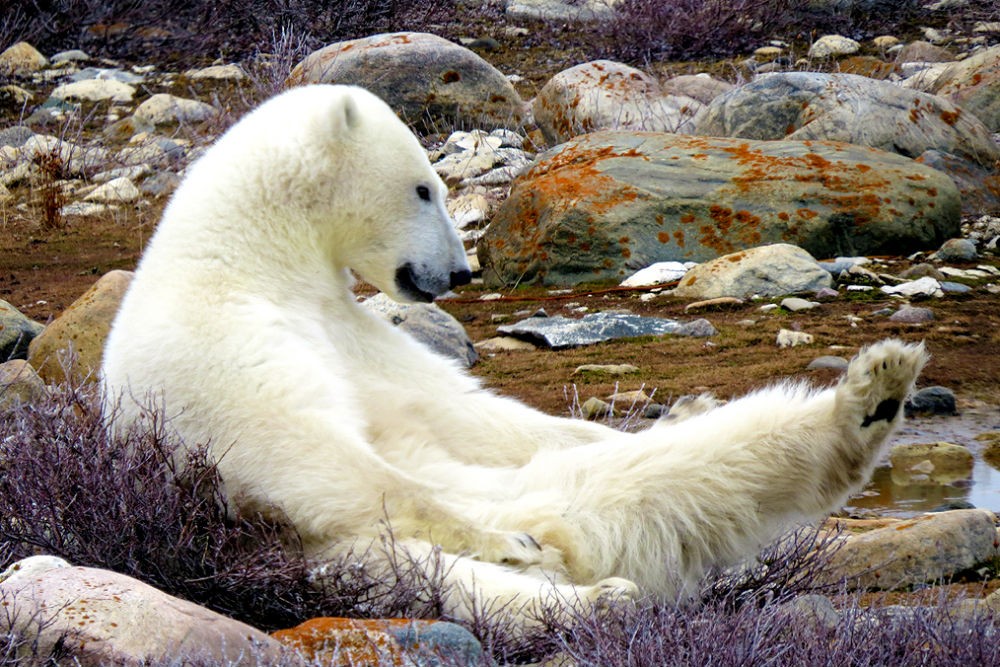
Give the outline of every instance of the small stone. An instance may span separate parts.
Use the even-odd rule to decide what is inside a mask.
[[[930,277],[936,280],[941,281],[945,280],[945,274],[932,265],[927,263],[920,263],[912,266],[899,274],[899,277],[910,280],[926,277]]]
[[[904,306],[890,316],[889,320],[895,322],[910,324],[922,324],[935,320],[934,312],[930,308]]]
[[[196,122],[204,121],[217,115],[218,111],[212,106],[199,101],[177,97],[164,93],[157,93],[138,106],[134,114],[136,125],[151,125],[156,126],[173,123]]]
[[[24,359],[13,359],[0,364],[0,410],[10,408],[19,404],[30,403],[45,397],[47,387],[31,366]],[[4,578],[0,575],[0,581]]]
[[[23,76],[40,70],[46,66],[48,62],[43,55],[27,42],[18,42],[0,53],[0,74],[8,76]]]
[[[945,242],[935,254],[935,258],[943,262],[969,262],[974,261],[978,256],[975,243],[968,239],[962,238],[955,238]]]
[[[683,324],[675,331],[675,335],[693,337],[710,337],[718,334],[718,330],[707,319],[702,318]]]
[[[905,402],[905,412],[907,416],[919,414],[936,415],[958,415],[955,395],[951,390],[941,386],[930,386],[916,392]]]
[[[591,397],[584,402],[581,406],[581,410],[585,419],[591,420],[611,415],[612,409],[610,404],[596,397]]]
[[[247,75],[239,65],[235,64],[225,64],[223,65],[216,65],[194,70],[189,70],[184,74],[189,78],[197,80],[201,79],[237,81],[246,79]]]
[[[779,348],[785,348],[811,344],[813,343],[814,339],[813,335],[803,332],[785,329],[781,329],[777,336],[776,342]]]
[[[904,283],[894,286],[882,286],[880,289],[883,293],[908,297],[927,296],[939,296],[943,294],[938,281],[933,278],[928,277],[924,277],[917,280]]]
[[[51,65],[56,66],[66,63],[87,61],[91,57],[85,52],[78,49],[74,49],[72,50],[62,51],[52,55],[49,60]]]
[[[941,281],[940,284],[942,291],[947,294],[964,294],[969,292],[973,289],[965,284],[948,281]]]
[[[89,79],[60,85],[52,91],[51,96],[56,99],[63,100],[80,100],[94,102],[107,101],[119,103],[128,103],[133,99],[136,89],[130,85],[112,80]]]
[[[824,58],[855,53],[860,49],[860,44],[855,40],[839,35],[824,35],[815,41],[810,48],[808,54],[809,58]]]
[[[448,201],[447,207],[454,220],[456,228],[461,229],[473,224],[481,223],[486,219],[490,204],[484,195],[477,193],[470,193],[461,195]]]
[[[849,363],[848,360],[841,357],[829,355],[825,355],[812,360],[807,366],[807,370],[815,370],[828,369],[842,371],[847,369]]]
[[[509,336],[500,336],[481,341],[475,344],[475,348],[482,352],[500,352],[531,351],[539,349],[533,343]]]
[[[897,45],[900,44],[900,40],[896,37],[891,35],[882,35],[874,37],[872,41],[874,46],[879,49],[885,50]]]
[[[128,177],[122,177],[113,179],[101,185],[85,197],[84,200],[89,202],[108,203],[133,203],[141,199],[141,192]]]
[[[662,404],[656,403],[650,403],[643,409],[643,418],[648,419],[660,419],[667,415],[669,411],[668,407]]]
[[[787,310],[794,312],[816,308],[821,304],[797,297],[789,297],[782,300],[780,305]]]
[[[634,287],[657,285],[679,281],[695,263],[689,262],[666,261],[655,263],[636,272],[621,282],[621,286]]]
[[[744,300],[736,297],[719,297],[717,298],[704,300],[693,302],[685,306],[685,312],[704,310],[717,310],[742,305],[746,302]]]
[[[653,399],[642,390],[633,390],[635,391],[618,392],[607,397],[606,399],[614,404],[629,405],[643,405],[648,404]]]

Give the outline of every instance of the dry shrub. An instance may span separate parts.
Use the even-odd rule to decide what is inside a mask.
[[[303,557],[297,536],[287,525],[259,516],[245,516],[227,505],[216,469],[202,448],[177,449],[166,441],[159,426],[117,440],[107,437],[94,389],[59,387],[46,399],[0,413],[0,565],[38,553],[60,556],[75,565],[105,568],[135,577],[170,594],[187,599],[266,630],[291,626],[314,616],[435,616],[441,613],[440,579],[424,574],[425,568],[414,562],[396,562],[390,577],[374,578],[360,564],[362,557],[345,556],[327,565],[322,586],[312,579],[313,565]]]

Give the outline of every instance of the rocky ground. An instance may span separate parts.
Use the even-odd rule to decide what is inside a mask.
[[[617,415],[636,425],[647,402],[668,406],[683,395],[708,391],[726,399],[771,382],[792,378],[823,385],[835,382],[842,366],[826,357],[848,358],[864,345],[889,336],[925,342],[932,356],[918,386],[941,386],[954,395],[956,412],[976,416],[972,423],[950,414],[925,415],[908,423],[907,442],[949,439],[974,451],[979,465],[988,443],[975,438],[1000,429],[1000,258],[996,253],[995,167],[965,178],[955,192],[963,196],[962,224],[952,236],[976,241],[973,252],[939,252],[940,242],[895,253],[866,253],[868,262],[853,273],[848,264],[828,271],[833,290],[793,289],[810,307],[785,301],[786,294],[713,300],[673,292],[678,279],[651,286],[623,287],[618,280],[497,286],[478,280],[437,303],[461,323],[479,354],[471,370],[487,385],[553,414],[582,413],[591,397],[612,403]],[[24,161],[11,151],[4,152],[0,193],[0,298],[31,319],[44,324],[54,320],[103,275],[115,269],[133,269],[184,166],[206,143],[244,110],[273,90],[275,72],[244,62],[244,75],[231,78],[161,70],[147,61],[115,62],[73,57],[68,65],[46,64],[27,74],[8,69],[0,125],[3,146],[20,146],[9,129],[24,122],[36,132],[111,154],[102,164],[73,170],[71,157],[40,150],[17,177],[10,176]],[[497,139],[491,150],[509,151],[471,175],[454,169],[476,159],[481,140],[464,136],[445,142],[453,127],[423,127],[430,155],[454,189],[453,213],[463,218],[470,253],[507,196],[511,176],[538,153],[553,146],[568,125],[537,118],[538,110],[514,138]],[[827,55],[800,62],[810,46],[802,40],[784,45],[782,55],[764,51],[722,61],[650,63],[646,71],[663,82],[678,75],[711,73],[722,88],[745,83],[759,70],[860,71],[899,81],[905,73],[886,46],[864,41],[859,55]],[[712,335],[641,336],[558,350],[498,336],[498,328],[540,314],[578,318],[586,314],[621,311],[682,322],[707,320]],[[475,51],[514,79],[515,97],[535,98],[552,76],[580,63],[579,48],[552,43],[545,48],[518,31],[491,33],[508,35],[508,41],[479,43]],[[989,557],[995,555],[993,522],[980,513],[952,514],[946,519],[893,525],[897,533],[904,527],[948,543],[976,543],[979,570],[956,569],[968,594],[977,598],[997,587]],[[52,92],[85,67],[124,72],[142,78],[122,101],[84,101],[78,109]],[[212,113],[160,122],[140,114],[135,106],[163,93],[211,102]],[[988,31],[947,35],[935,47],[963,57],[975,46],[988,47],[999,33]],[[938,589],[876,597],[879,603],[934,604]],[[991,156],[996,146],[969,148],[975,141],[995,142],[980,124],[951,142]],[[933,130],[921,125],[923,140],[956,131],[951,107],[942,107]],[[123,175],[138,186],[136,193],[93,196],[100,184]],[[933,277],[939,287],[907,296],[882,291],[923,277]],[[842,514],[876,518],[892,507],[858,503]],[[909,46],[935,36],[914,28],[900,37]],[[941,483],[961,488],[969,484],[966,472]],[[944,169],[958,182],[966,163]],[[980,507],[1000,511],[1000,496],[991,504],[988,494]],[[149,171],[110,171],[150,163]],[[944,459],[934,459],[930,472],[944,469]],[[830,268],[837,259],[816,253]],[[129,157],[129,150],[142,150],[142,160]],[[872,526],[848,522],[848,531]],[[370,297],[372,290],[362,284],[358,293]],[[941,55],[923,46],[927,59]],[[670,122],[688,122],[683,111]],[[962,563],[964,554],[942,556]],[[904,548],[884,540],[881,547]]]

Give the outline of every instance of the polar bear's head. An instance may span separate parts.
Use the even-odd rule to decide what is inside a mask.
[[[243,161],[232,168],[246,170],[250,164],[266,163],[268,171],[260,176],[276,201],[267,202],[276,209],[267,225],[290,211],[308,226],[310,241],[299,247],[318,247],[335,268],[350,269],[397,301],[428,301],[456,286],[470,282],[471,275],[463,246],[445,206],[447,188],[430,164],[425,151],[411,131],[381,99],[363,89],[351,86],[314,85],[294,88],[269,101],[232,129],[225,141],[245,155]],[[249,144],[257,154],[249,154]]]

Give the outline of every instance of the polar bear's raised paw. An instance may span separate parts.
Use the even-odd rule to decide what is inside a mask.
[[[863,349],[850,363],[844,380],[838,390],[841,408],[856,412],[852,419],[865,435],[877,435],[889,430],[899,415],[903,402],[928,358],[923,344],[913,345],[890,339]]]

